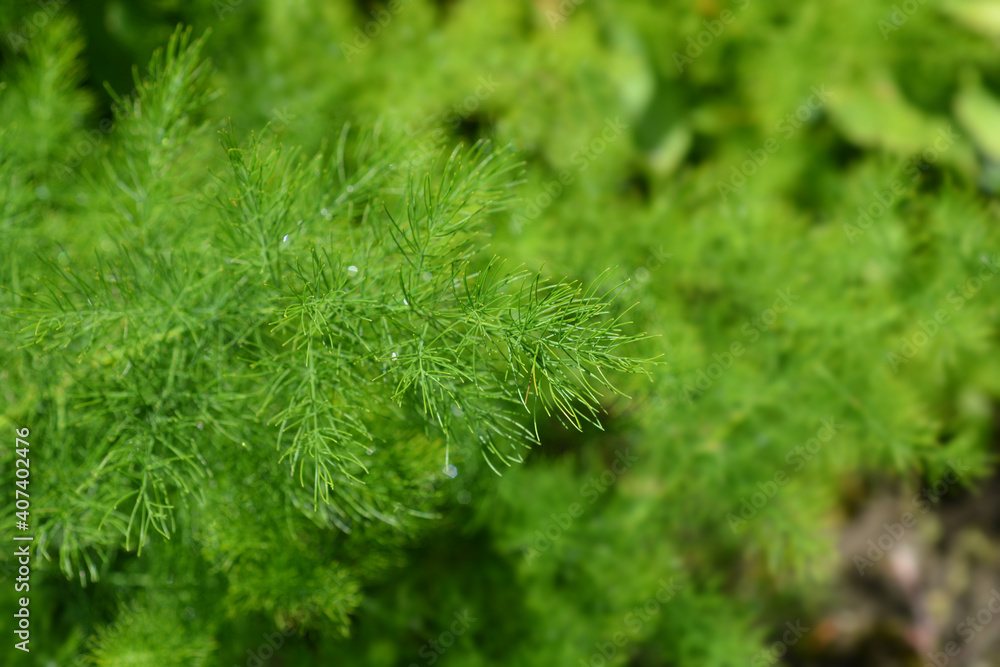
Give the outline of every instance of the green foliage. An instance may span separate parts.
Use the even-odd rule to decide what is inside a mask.
[[[40,440],[32,485],[41,579],[77,591],[46,623],[55,653],[85,653],[98,664],[245,664],[265,633],[281,632],[284,665],[339,661],[362,664],[577,664],[620,631],[629,639],[607,664],[744,665],[758,654],[770,628],[821,608],[839,564],[832,536],[861,488],[933,482],[958,462],[970,489],[995,466],[995,406],[1000,390],[997,341],[996,120],[1000,103],[994,20],[983,3],[922,4],[901,22],[895,2],[803,4],[783,0],[685,3],[533,2],[288,3],[201,1],[147,3],[102,2],[62,8],[22,46],[5,39],[0,96],[0,348],[4,429],[27,424]],[[682,583],[681,592],[640,623],[627,615],[655,595],[663,577]],[[445,655],[431,646],[465,609],[476,620]],[[790,481],[749,518],[740,507],[781,471]],[[824,419],[838,427],[808,458],[800,449],[822,433]],[[627,452],[638,460],[620,475],[611,466]],[[4,18],[19,30],[24,10],[5,7]],[[191,637],[189,654],[175,652],[177,636]]]
[[[25,373],[44,368],[48,375],[34,386],[43,398],[31,427],[38,442],[72,438],[74,447],[43,446],[34,464],[53,471],[35,481],[38,551],[85,584],[114,574],[121,549],[148,558],[158,540],[194,536],[208,570],[225,575],[229,614],[262,611],[284,623],[324,618],[343,631],[360,601],[359,584],[393,561],[405,538],[426,529],[435,495],[435,470],[454,478],[457,464],[474,469],[479,455],[494,469],[522,460],[522,451],[537,440],[530,416],[554,414],[577,429],[595,420],[611,372],[638,372],[642,365],[619,350],[643,337],[623,332],[623,315],[610,313],[615,290],[552,281],[511,269],[484,252],[490,220],[505,207],[518,164],[484,142],[441,159],[408,161],[405,141],[343,130],[333,153],[306,158],[282,148],[267,131],[240,145],[231,126],[220,133],[229,171],[216,175],[205,168],[207,126],[198,116],[212,93],[206,89],[207,67],[197,59],[204,42],[176,32],[164,52],[155,52],[145,81],[136,72],[134,97],[114,96],[115,132],[82,172],[87,190],[102,195],[90,209],[73,212],[80,224],[97,223],[91,262],[86,244],[70,237],[57,260],[17,269],[21,291],[7,293],[7,312],[14,320],[10,351]],[[177,655],[172,642],[152,641],[162,609],[146,607],[133,613],[138,622],[102,631],[94,645],[95,664],[151,664],[170,654],[175,664],[194,664],[211,653],[211,643],[194,643]],[[202,206],[183,194],[206,182],[218,183],[215,199]],[[267,499],[234,483],[255,472],[273,494]],[[233,522],[212,520],[223,511]]]
[[[154,665],[175,665],[198,666],[210,664],[209,660],[214,648],[212,640],[196,630],[191,623],[176,623],[164,628],[163,618],[178,618],[180,609],[175,608],[161,609],[162,605],[123,609],[115,623],[99,632],[93,639],[90,663],[98,667],[144,667]]]

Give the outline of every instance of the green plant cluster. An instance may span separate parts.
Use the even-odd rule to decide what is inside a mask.
[[[38,664],[198,665],[302,664],[731,665],[749,663],[789,620],[815,618],[842,563],[834,545],[848,506],[875,485],[931,482],[956,469],[970,489],[994,466],[1000,237],[995,195],[1000,147],[999,23],[991,3],[716,1],[690,3],[523,0],[291,3],[269,0],[128,3],[111,0],[84,5],[4,6],[0,108],[1,429],[28,425],[37,436],[31,491],[39,551],[32,588]],[[6,663],[25,658],[5,645]],[[5,452],[3,484],[14,480]],[[16,604],[6,582],[3,608]]]

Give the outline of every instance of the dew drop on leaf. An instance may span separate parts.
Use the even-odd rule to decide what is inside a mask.
[[[443,467],[442,471],[447,477],[451,478],[455,478],[457,475],[457,468],[453,464],[449,464]]]

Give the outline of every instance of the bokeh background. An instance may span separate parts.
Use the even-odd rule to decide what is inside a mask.
[[[603,427],[576,433],[542,420],[542,446],[499,478],[486,469],[444,481],[435,518],[375,568],[356,556],[357,584],[346,619],[287,632],[251,591],[239,606],[198,577],[204,564],[152,551],[88,587],[63,576],[56,563],[40,564],[34,606],[37,645],[29,658],[4,644],[4,664],[68,665],[81,657],[100,665],[690,665],[1000,665],[1000,481],[996,468],[1000,358],[998,350],[1000,131],[1000,3],[995,0],[805,1],[401,0],[177,0],[14,3],[3,4],[0,121],[33,115],[5,138],[8,150],[74,169],[112,143],[113,94],[128,95],[178,24],[192,27],[213,67],[204,119],[247,133],[269,126],[280,141],[314,153],[336,142],[344,125],[389,127],[423,155],[484,139],[512,148],[525,163],[517,203],[494,227],[495,252],[543,273],[591,281],[610,269],[636,330],[654,334],[635,353],[661,357],[648,378],[622,379],[628,398],[608,396]],[[39,170],[21,177],[46,214],[4,222],[1,254],[19,239],[86,236],[86,182]],[[33,399],[7,390],[0,424],[31,413]],[[74,57],[31,61],[29,47],[45,42]],[[269,573],[278,588],[295,576],[285,561]],[[209,143],[202,160],[222,164],[223,151]]]

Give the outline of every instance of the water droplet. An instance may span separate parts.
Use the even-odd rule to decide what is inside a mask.
[[[60,264],[66,267],[70,262],[68,255],[65,251],[60,252],[57,258]]]
[[[403,301],[404,305],[408,305],[408,302],[406,298],[403,298]]]
[[[464,416],[464,412],[458,404],[454,404],[451,408],[451,412],[455,417],[460,418]]]
[[[353,185],[349,185],[346,187],[346,191],[349,193],[353,193],[355,188],[354,187]]]
[[[442,471],[447,477],[451,478],[455,478],[457,475],[457,468],[453,464],[449,464],[443,467]]]
[[[41,200],[47,200],[51,194],[50,189],[44,185],[40,185],[35,188],[36,196]]]
[[[353,265],[352,265],[347,268],[348,272],[352,277],[357,275],[359,271],[357,267]]]
[[[432,280],[433,276],[430,272],[425,272],[422,274],[422,278],[424,282],[428,282]]]
[[[372,447],[367,448],[366,453],[368,455],[372,455],[376,451],[376,447],[374,446],[370,446]]]
[[[282,242],[283,243],[287,243],[290,235],[288,234],[287,234],[283,237]]]
[[[200,422],[197,422],[196,427],[200,430],[204,430],[204,425],[202,421],[198,421]]]
[[[322,208],[320,212],[321,215],[325,217],[329,215],[328,209],[326,208]]]
[[[392,352],[391,355],[391,357],[394,361],[398,356],[396,352]]]
[[[460,490],[457,495],[458,502],[462,504],[468,504],[471,500],[471,494],[465,490]]]

